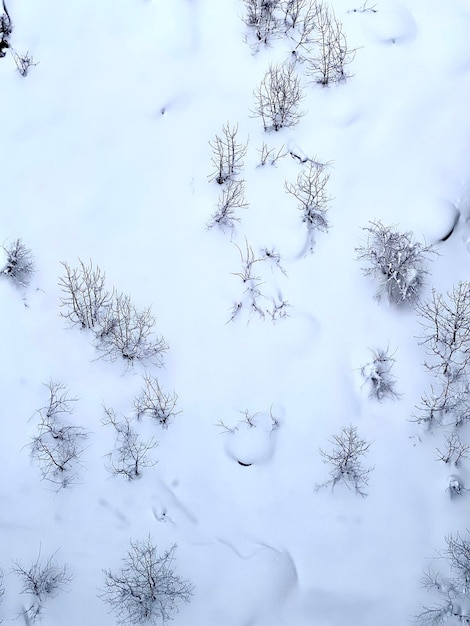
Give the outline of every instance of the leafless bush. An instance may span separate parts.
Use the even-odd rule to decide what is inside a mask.
[[[432,360],[426,363],[427,370],[454,381],[459,379],[467,372],[470,361],[470,282],[460,282],[450,293],[440,294],[433,290],[431,300],[418,306],[419,319],[424,331],[421,340]]]
[[[7,49],[10,47],[9,40],[11,34],[13,29],[11,19],[6,9],[5,3],[3,3],[4,13],[0,15],[0,58],[5,57]]]
[[[431,429],[433,425],[444,426],[461,426],[470,419],[470,410],[469,393],[470,389],[469,374],[470,352],[470,284],[462,281],[451,292],[444,295],[433,292],[430,301],[419,304],[418,311],[423,333],[420,339],[426,350],[429,358],[425,363],[425,367],[435,378],[430,390],[422,396],[418,414],[414,419],[420,423],[426,423]]]
[[[62,263],[66,275],[59,278],[59,286],[63,294],[60,301],[60,305],[63,310],[61,314],[70,323],[83,329],[92,329],[100,326],[101,320],[112,301],[112,294],[108,292],[105,286],[106,275],[99,267],[94,268],[91,260],[87,266],[79,259],[79,267],[72,269],[66,262]]]
[[[277,268],[285,275],[287,275],[281,264],[281,260],[280,255],[273,250],[263,249],[260,256],[256,256],[251,246],[245,241],[245,249],[243,250],[236,244],[235,244],[239,251],[242,265],[241,271],[232,274],[241,280],[244,287],[241,298],[236,302],[231,311],[231,316],[229,321],[233,321],[243,310],[248,310],[249,313],[256,313],[263,321],[267,314],[273,322],[287,317],[288,301],[282,298],[279,292],[270,297],[266,296],[265,289],[262,290],[264,283],[260,275],[254,273],[256,264],[268,263]],[[267,307],[263,304],[267,302],[271,303]]]
[[[9,245],[2,247],[6,255],[6,263],[0,272],[0,274],[10,279],[19,286],[24,287],[28,286],[34,273],[35,269],[32,253],[30,249],[26,248],[21,239],[18,239]]]
[[[158,421],[163,428],[167,428],[169,424],[181,411],[176,410],[178,397],[174,392],[173,394],[165,393],[162,389],[157,378],[149,375],[144,375],[144,385],[139,394],[134,401],[134,409],[138,419],[147,416]]]
[[[192,584],[175,573],[175,555],[176,544],[159,556],[156,547],[150,537],[143,541],[131,541],[127,556],[123,561],[123,566],[118,572],[114,573],[109,570],[103,571],[106,577],[104,590],[100,597],[107,603],[115,614],[117,623],[138,625],[143,624],[157,625],[166,623],[178,609],[178,605],[182,602],[189,602],[193,592]]]
[[[260,161],[259,165],[263,166],[267,163],[274,166],[277,162],[279,160],[288,154],[288,152],[284,151],[284,144],[279,149],[273,148],[268,148],[267,144],[263,142],[262,147],[258,151],[260,154]]]
[[[391,374],[391,370],[396,360],[389,353],[389,348],[385,349],[377,349],[371,350],[372,356],[372,361],[361,367],[361,374],[369,385],[369,396],[381,401],[386,398],[397,398],[398,394],[395,389],[396,382],[396,378]]]
[[[301,84],[293,63],[285,63],[281,65],[270,65],[260,85],[254,92],[256,103],[256,107],[252,114],[261,118],[265,131],[278,131],[283,128],[290,128],[296,126],[303,114],[299,109],[303,94]]]
[[[289,36],[293,43],[292,54],[295,59],[302,62],[310,56],[312,49],[316,42],[316,27],[318,19],[318,13],[322,5],[315,0],[286,0],[283,4],[285,32]]]
[[[470,445],[462,442],[458,434],[456,433],[451,433],[450,435],[445,437],[446,447],[442,450],[436,447],[437,456],[436,460],[440,460],[447,464],[452,462],[455,467],[459,467],[462,459],[469,459]]]
[[[210,229],[217,226],[223,230],[226,228],[233,229],[235,224],[241,220],[237,215],[237,209],[245,209],[248,205],[244,196],[245,185],[244,181],[236,180],[228,180],[222,189],[218,202],[217,209],[212,215],[210,220],[207,225],[207,228]]]
[[[144,362],[149,361],[158,366],[163,365],[163,353],[169,348],[162,336],[154,334],[155,318],[152,314],[150,307],[138,311],[128,295],[114,292],[110,304],[104,309],[103,314],[100,318],[100,327],[96,334],[98,340],[97,348],[102,353],[102,357],[111,361],[115,361],[120,358],[124,359],[129,366],[137,362]]]
[[[32,55],[27,52],[23,54],[19,54],[12,50],[12,55],[18,71],[21,76],[25,77],[28,75],[30,68],[38,65],[38,62],[34,62]]]
[[[357,433],[357,428],[352,426],[342,428],[341,433],[333,436],[330,440],[333,448],[329,451],[325,451],[320,448],[320,453],[325,463],[329,465],[330,469],[330,478],[326,481],[316,486],[317,490],[329,486],[333,489],[338,483],[342,482],[349,488],[354,488],[355,492],[363,497],[367,496],[366,489],[368,485],[369,475],[374,467],[364,467],[362,464],[362,457],[367,454],[372,443],[360,438]]]
[[[74,412],[72,404],[77,399],[69,397],[67,388],[64,384],[51,381],[47,386],[49,393],[49,400],[47,405],[38,411],[40,418],[37,435],[33,437],[30,446],[32,456],[38,463],[43,479],[52,482],[59,489],[70,486],[77,481],[77,472],[79,461],[84,449],[82,444],[87,437],[87,432],[81,427],[67,424],[68,417]]]
[[[245,13],[243,17],[243,21],[253,35],[255,45],[263,44],[267,45],[274,38],[279,35],[280,26],[279,17],[277,13],[280,6],[280,0],[244,0],[245,9]]]
[[[295,197],[298,203],[297,208],[301,211],[302,217],[302,221],[306,224],[308,235],[308,243],[310,251],[313,252],[316,231],[326,232],[329,228],[328,220],[326,216],[331,198],[327,195],[326,188],[329,179],[329,175],[323,166],[318,166],[310,161],[305,169],[298,175],[297,180],[295,184],[285,183],[285,187],[287,192]]]
[[[434,626],[459,623],[466,624],[470,623],[470,600],[469,596],[470,574],[470,542],[457,534],[446,537],[446,548],[439,557],[445,562],[448,572],[442,574],[429,569],[425,574],[422,581],[423,587],[437,596],[437,601],[432,607],[423,607],[423,611],[414,618],[420,624],[429,624]]]
[[[384,294],[390,303],[398,306],[404,304],[413,305],[417,304],[427,271],[426,262],[434,251],[433,247],[424,245],[414,240],[412,233],[404,233],[399,231],[393,226],[385,226],[380,222],[370,222],[371,226],[363,229],[367,234],[367,238],[364,244],[356,249],[358,260],[365,262],[362,270],[365,275],[371,276],[377,285],[377,296],[379,300]]]
[[[318,2],[315,9],[314,24],[315,33],[314,38],[315,46],[312,56],[307,59],[307,73],[313,78],[315,83],[325,86],[346,80],[349,76],[347,72],[347,65],[353,60],[354,51],[349,49],[342,25],[328,5]]]
[[[42,559],[39,551],[38,557],[28,568],[24,567],[17,561],[12,570],[21,580],[23,587],[21,593],[26,594],[31,597],[31,603],[24,611],[25,617],[31,620],[35,620],[39,615],[47,598],[56,596],[65,587],[71,582],[72,576],[68,573],[66,565],[62,566],[56,562],[53,555],[46,560]]]
[[[213,172],[209,177],[210,182],[214,180],[221,185],[237,176],[243,167],[243,160],[247,151],[247,143],[237,143],[238,124],[232,127],[228,123],[222,127],[222,137],[216,135],[215,139],[209,143],[213,151],[212,163],[214,168]]]
[[[147,440],[143,440],[133,427],[130,419],[124,416],[118,418],[113,409],[104,407],[105,416],[102,423],[113,427],[116,435],[115,445],[113,451],[107,455],[109,459],[108,471],[114,475],[118,475],[123,476],[129,480],[133,480],[140,477],[142,473],[142,469],[156,465],[157,461],[153,459],[151,453],[158,445],[153,437]]]

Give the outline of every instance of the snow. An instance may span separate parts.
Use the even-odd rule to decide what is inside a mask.
[[[32,249],[37,270],[27,291],[0,280],[0,319],[3,351],[0,455],[3,465],[0,482],[0,561],[6,590],[0,614],[4,624],[14,624],[26,601],[11,566],[54,553],[74,577],[67,590],[45,604],[41,625],[112,625],[116,621],[98,595],[104,584],[103,569],[118,569],[130,542],[151,536],[162,551],[177,542],[177,572],[194,583],[194,596],[174,617],[174,626],[281,626],[401,626],[433,600],[420,586],[421,575],[450,532],[465,533],[468,522],[468,462],[459,473],[434,459],[443,434],[429,434],[411,419],[421,396],[429,387],[416,312],[374,300],[374,285],[363,275],[355,254],[371,219],[412,231],[417,241],[437,245],[438,255],[430,263],[425,295],[469,279],[470,52],[467,44],[470,12],[467,2],[377,0],[374,12],[361,12],[353,0],[331,0],[355,55],[349,81],[329,88],[306,84],[299,126],[266,135],[254,113],[254,92],[270,63],[287,59],[288,41],[279,40],[256,52],[244,41],[243,4],[240,0],[149,0],[42,2],[7,1],[14,26],[11,42],[17,52],[29,51],[38,63],[24,79],[16,72],[11,54],[0,60],[2,119],[2,243],[19,238]],[[92,334],[69,328],[60,314],[58,281],[64,260],[74,268],[80,259],[104,270],[108,286],[128,294],[137,307],[152,306],[158,330],[170,344],[162,369],[103,362],[92,344]],[[106,472],[106,456],[112,449],[112,432],[101,424],[103,404],[129,416],[145,370],[158,378],[164,390],[177,392],[179,413],[166,430],[144,419],[139,429],[158,440],[155,467],[145,468],[140,479],[129,483]],[[28,451],[50,380],[63,382],[77,399],[72,419],[89,432],[78,484],[57,493],[42,477]],[[249,143],[243,173],[248,204],[233,232],[206,228],[221,189],[209,181],[211,152],[209,143],[227,122],[239,125],[238,140]],[[284,182],[294,183],[303,165],[288,154],[272,165],[258,166],[262,144],[327,164],[330,231],[316,234],[315,252],[305,254],[307,231]],[[343,487],[314,491],[329,476],[318,450],[349,423],[372,445],[367,460],[373,467],[366,499]],[[266,248],[280,254],[285,276],[273,263],[259,262],[263,294],[288,300],[288,317],[272,322],[244,310],[230,322],[232,308],[243,296],[240,253],[248,244],[258,256]],[[389,347],[396,360],[393,369],[400,398],[379,403],[370,397],[359,370],[370,361],[370,349]],[[453,481],[463,485],[462,494],[449,497]],[[244,421],[243,411],[255,416],[253,428]]]

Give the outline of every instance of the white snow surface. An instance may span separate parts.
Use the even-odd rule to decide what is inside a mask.
[[[193,600],[173,616],[176,626],[403,626],[430,600],[420,584],[421,575],[450,532],[466,533],[470,495],[449,499],[449,468],[434,459],[440,435],[428,434],[410,418],[429,383],[416,313],[374,300],[374,288],[362,271],[355,252],[371,219],[394,224],[440,252],[430,263],[427,290],[445,291],[470,275],[470,47],[470,6],[466,0],[376,0],[376,12],[353,12],[355,0],[331,1],[355,53],[349,81],[327,89],[305,82],[304,115],[297,127],[266,135],[253,113],[253,93],[269,64],[288,58],[288,45],[283,39],[255,53],[246,42],[241,0],[38,0],[9,0],[15,50],[30,52],[38,63],[24,79],[16,72],[11,54],[0,60],[2,128],[2,210],[0,241],[22,240],[33,252],[37,270],[27,290],[17,289],[6,278],[0,282],[2,360],[0,518],[0,561],[6,590],[0,614],[4,624],[15,624],[26,600],[12,566],[54,553],[74,577],[67,590],[45,603],[42,626],[111,626],[117,622],[99,596],[104,584],[103,569],[118,569],[130,543],[151,536],[162,551],[176,543],[177,572],[194,583]],[[159,331],[170,345],[162,369],[100,361],[87,333],[69,328],[59,312],[61,261],[75,267],[80,258],[105,270],[108,285],[129,294],[138,307],[152,306]],[[106,472],[106,454],[113,448],[109,427],[102,426],[103,404],[129,416],[145,371],[157,376],[163,388],[177,393],[180,412],[166,430],[148,421],[141,426],[158,440],[155,466],[144,469],[141,479],[127,482]],[[77,399],[72,419],[89,432],[78,484],[57,493],[41,476],[27,446],[37,429],[37,410],[46,403],[48,381],[62,381]],[[301,154],[329,164],[330,231],[317,234],[314,253],[302,255],[307,233],[294,199],[285,192],[285,181],[294,182],[303,165],[289,156],[258,168],[261,143],[272,147],[295,146]],[[212,140],[226,122],[238,125],[238,139],[249,143],[242,175],[248,203],[233,232],[205,228],[217,202],[219,187],[209,181]],[[372,444],[367,461],[373,467],[366,499],[343,487],[314,490],[329,474],[318,449],[349,423]],[[244,291],[237,274],[246,241],[257,254],[265,247],[279,252],[286,275],[264,264],[264,289],[289,301],[288,317],[273,322],[243,312],[230,322],[231,309]],[[394,356],[399,398],[380,403],[370,398],[358,372],[372,348],[389,346]],[[253,429],[244,424],[243,411],[258,415]],[[451,237],[441,243],[458,213],[461,217]]]

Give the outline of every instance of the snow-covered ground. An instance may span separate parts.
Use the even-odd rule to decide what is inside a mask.
[[[432,600],[421,586],[422,573],[451,532],[466,535],[469,495],[451,499],[447,488],[452,468],[434,459],[443,434],[429,434],[411,418],[430,383],[416,310],[375,301],[373,283],[363,275],[356,253],[371,219],[412,232],[418,241],[436,245],[422,298],[470,278],[470,114],[470,6],[466,0],[377,0],[374,11],[360,11],[360,0],[331,0],[355,56],[346,82],[326,88],[310,83],[301,64],[297,69],[304,85],[303,116],[296,127],[264,134],[253,95],[270,64],[289,59],[289,42],[281,38],[255,51],[247,41],[242,0],[7,1],[14,28],[10,43],[18,53],[30,52],[37,63],[24,79],[18,74],[10,51],[0,62],[2,132],[0,240],[6,245],[19,237],[33,252],[36,270],[28,289],[17,289],[7,278],[0,281],[1,379],[0,567],[4,570],[5,594],[0,609],[4,624],[13,624],[29,601],[11,568],[54,553],[74,577],[62,594],[47,600],[39,620],[45,626],[112,626],[116,619],[101,598],[105,569],[118,569],[131,541],[151,537],[163,552],[176,542],[177,573],[194,584],[194,597],[174,615],[174,626],[402,626]],[[107,285],[128,294],[139,309],[150,305],[169,348],[162,368],[101,360],[88,331],[69,329],[59,306],[62,261],[76,268],[80,259],[105,271]],[[113,449],[113,430],[102,424],[104,404],[129,417],[145,373],[156,376],[165,391],[178,394],[178,414],[167,430],[145,418],[137,427],[157,440],[156,466],[145,468],[140,480],[127,481],[106,471],[106,455]],[[73,422],[89,432],[76,485],[57,492],[42,476],[29,451],[51,380],[66,385],[74,402]],[[238,127],[238,141],[249,141],[242,172],[248,208],[239,210],[234,230],[207,229],[221,190],[211,176],[211,142],[227,122]],[[272,165],[259,166],[262,143],[328,163],[329,231],[317,234],[314,253],[305,252],[306,228],[285,183],[294,183],[304,166],[288,154]],[[371,445],[366,461],[372,467],[366,499],[343,487],[314,489],[329,477],[319,449],[328,450],[330,438],[351,424]],[[279,253],[284,274],[270,261],[259,262],[263,292],[288,301],[287,317],[271,322],[243,309],[231,322],[232,308],[242,297],[241,262],[248,245],[258,257],[264,248]],[[379,402],[370,397],[359,370],[370,360],[370,349],[391,348],[399,398]],[[444,242],[457,213],[461,216],[451,236]],[[469,487],[468,464],[459,473]]]

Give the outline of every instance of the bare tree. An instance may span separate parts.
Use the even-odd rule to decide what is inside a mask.
[[[325,463],[329,465],[330,471],[330,478],[326,481],[316,486],[317,490],[329,486],[333,489],[339,482],[343,483],[349,488],[354,488],[355,492],[363,497],[367,496],[366,489],[368,485],[369,475],[374,467],[364,467],[362,464],[362,458],[367,454],[372,443],[360,438],[357,433],[357,428],[351,425],[348,427],[344,427],[339,435],[334,435],[330,441],[332,448],[329,452],[320,448],[320,453]]]
[[[8,245],[2,247],[6,255],[6,263],[0,271],[0,274],[10,279],[19,286],[24,287],[28,286],[34,273],[35,269],[32,253],[30,249],[26,248],[21,239],[18,239]]]
[[[363,272],[366,276],[371,276],[377,285],[377,296],[379,300],[384,294],[390,303],[398,306],[403,304],[414,305],[418,303],[420,293],[427,273],[426,262],[434,251],[433,246],[427,246],[415,241],[411,232],[399,232],[395,226],[385,226],[380,222],[371,222],[369,227],[363,229],[367,234],[367,238],[364,244],[356,249],[358,260],[364,261]]]
[[[462,459],[468,459],[470,452],[470,445],[462,442],[458,434],[456,433],[452,433],[445,437],[445,448],[443,449],[436,448],[437,456],[436,460],[440,460],[447,464],[452,462],[455,467],[459,467]]]
[[[268,148],[267,144],[263,142],[261,149],[257,149],[260,154],[260,161],[259,166],[263,166],[267,163],[274,166],[277,162],[279,160],[288,154],[288,152],[284,150],[284,144],[279,149],[273,148]]]
[[[175,573],[175,555],[176,545],[159,555],[153,541],[149,536],[145,541],[131,541],[129,550],[120,570],[115,573],[109,570],[104,571],[106,580],[104,590],[100,597],[108,604],[116,616],[117,624],[135,625],[148,624],[154,625],[167,623],[178,609],[178,605],[182,602],[189,602],[193,593],[193,585]]]
[[[151,467],[157,464],[157,461],[153,459],[151,452],[159,445],[152,436],[149,440],[143,440],[132,426],[132,421],[128,418],[124,416],[118,418],[113,409],[104,407],[105,416],[102,422],[105,426],[109,425],[114,428],[116,437],[115,444],[113,451],[108,454],[109,462],[107,469],[114,475],[118,475],[123,476],[129,480],[133,480],[141,476],[143,468]]]
[[[278,10],[280,6],[280,0],[244,0],[245,9],[245,13],[243,17],[243,21],[253,35],[255,45],[263,44],[268,45],[273,38],[279,35],[280,23],[278,14]]]
[[[73,412],[73,403],[77,399],[69,397],[67,388],[64,384],[51,381],[47,386],[49,393],[49,400],[47,405],[38,411],[40,418],[38,426],[38,434],[33,437],[30,446],[32,456],[38,463],[43,479],[53,483],[60,489],[70,486],[77,481],[79,461],[84,449],[83,444],[88,435],[82,427],[69,424],[68,419]]]
[[[4,2],[3,3],[4,13],[0,15],[0,58],[6,57],[6,52],[10,46],[9,39],[12,33],[13,28],[11,19],[9,15]]]
[[[162,389],[157,378],[149,375],[144,375],[144,385],[139,394],[134,400],[134,409],[138,419],[147,416],[158,421],[163,428],[167,428],[169,424],[181,411],[176,410],[178,397],[174,392],[173,394],[165,393]]]
[[[66,262],[62,263],[66,275],[59,278],[59,286],[63,294],[60,301],[61,315],[74,326],[84,329],[93,329],[100,326],[101,320],[112,301],[112,295],[105,287],[106,275],[99,267],[93,267],[92,260],[87,266],[79,259],[79,267],[72,269]]]
[[[33,56],[28,52],[23,54],[19,54],[11,49],[12,54],[17,70],[23,78],[28,75],[30,68],[38,65],[38,62],[34,62]]]
[[[296,198],[298,203],[297,207],[301,212],[302,216],[302,220],[306,225],[308,233],[308,243],[310,251],[313,252],[316,231],[326,232],[329,228],[328,220],[326,216],[331,198],[327,195],[326,188],[329,179],[329,175],[325,170],[325,166],[319,166],[309,161],[307,166],[298,176],[295,184],[285,182],[285,187],[287,192]]]
[[[55,554],[45,560],[41,557],[41,552],[29,568],[22,566],[20,562],[16,562],[12,570],[21,580],[23,588],[21,593],[26,594],[31,597],[30,605],[24,611],[26,617],[30,620],[35,620],[40,614],[47,598],[56,596],[65,587],[71,582],[72,576],[68,573],[66,565],[62,566],[55,561]]]
[[[238,124],[231,127],[228,121],[222,128],[222,136],[216,135],[215,140],[208,142],[213,151],[212,162],[214,170],[209,177],[210,181],[214,181],[221,185],[232,179],[239,174],[243,167],[243,160],[247,151],[247,141],[243,144],[237,142]]]
[[[389,352],[388,348],[384,349],[377,349],[371,350],[372,356],[372,361],[361,367],[361,373],[364,378],[369,384],[369,396],[381,401],[386,398],[397,398],[398,394],[395,389],[396,379],[391,372],[395,360]]]
[[[268,69],[260,85],[255,91],[256,109],[252,112],[255,116],[260,117],[265,131],[278,131],[283,128],[290,128],[296,126],[304,113],[298,110],[303,96],[303,91],[293,63],[285,63],[281,65],[271,64]]]
[[[315,15],[313,19],[315,32],[315,48],[312,56],[307,59],[307,73],[313,77],[315,83],[325,86],[346,80],[349,76],[346,67],[353,59],[354,51],[349,49],[342,25],[328,5],[318,1],[315,10]]]
[[[423,587],[437,596],[437,601],[432,607],[423,607],[423,611],[414,618],[419,624],[429,624],[434,626],[459,623],[466,624],[470,623],[470,596],[469,592],[470,578],[470,542],[457,534],[446,537],[446,547],[440,556],[446,563],[449,573],[443,574],[429,569],[425,574],[422,581]]]
[[[315,45],[317,37],[316,29],[318,18],[318,14],[322,6],[317,0],[286,0],[283,4],[285,32],[292,41],[292,55],[295,60],[303,62],[311,56],[312,49]]]
[[[100,328],[96,335],[98,340],[97,348],[102,353],[102,357],[111,361],[115,361],[120,358],[124,359],[129,366],[137,362],[144,362],[148,361],[160,367],[163,363],[163,354],[169,347],[162,336],[154,334],[155,318],[151,312],[150,307],[138,311],[128,295],[114,292],[110,304],[104,310],[103,314],[100,318]]]
[[[228,180],[226,184],[224,185],[220,194],[216,211],[213,213],[206,227],[210,229],[216,226],[223,230],[226,228],[233,229],[235,224],[241,220],[237,215],[237,209],[245,209],[248,205],[244,195],[245,185],[244,181],[236,180]]]
[[[288,301],[283,298],[279,292],[270,298],[266,294],[262,289],[264,282],[259,274],[255,274],[255,266],[267,263],[278,269],[285,275],[287,275],[281,264],[280,255],[273,250],[263,249],[260,256],[256,256],[251,246],[245,241],[245,250],[243,250],[236,244],[235,244],[239,251],[242,264],[241,272],[232,273],[241,280],[244,287],[241,297],[232,308],[231,313],[230,321],[232,321],[240,314],[242,310],[248,310],[250,314],[255,312],[263,321],[267,314],[273,322],[287,317]],[[265,306],[266,301],[270,303],[269,306]]]
[[[420,338],[432,360],[425,363],[427,369],[453,381],[459,380],[467,371],[470,360],[470,282],[460,282],[453,290],[445,295],[440,294],[433,290],[431,300],[418,306],[419,319],[424,332]]]

